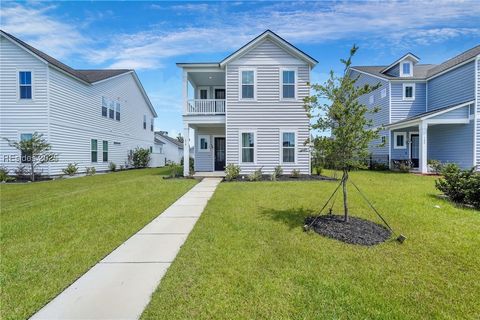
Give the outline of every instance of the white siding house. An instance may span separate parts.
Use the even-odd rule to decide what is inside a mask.
[[[279,164],[288,175],[294,168],[304,174],[310,173],[310,149],[304,144],[309,136],[309,120],[302,100],[309,94],[310,71],[318,62],[268,29],[263,33],[218,63],[177,63],[183,69],[183,81],[185,146],[189,145],[189,130],[194,129],[195,163],[195,171],[223,171],[227,163],[240,165],[242,175],[260,168],[266,173],[271,173]],[[188,175],[188,166],[184,166],[184,173]],[[188,152],[184,152],[184,158],[188,158]],[[194,89],[189,93],[189,87]]]
[[[154,154],[157,153],[161,155],[164,164],[175,163],[179,164],[183,157],[183,143],[180,142],[175,138],[168,136],[168,132],[160,131],[155,133],[155,139]]]
[[[35,132],[44,134],[44,138],[52,145],[52,151],[58,155],[58,161],[43,165],[40,170],[43,175],[58,175],[70,163],[78,163],[80,173],[87,167],[95,167],[98,171],[107,170],[109,161],[124,166],[127,161],[128,151],[137,147],[153,148],[154,141],[153,120],[157,115],[134,70],[76,70],[69,67],[11,35],[1,31],[0,36],[0,121],[0,165],[6,167],[13,172],[21,163],[16,158],[20,153],[9,145],[5,139],[18,140]]]

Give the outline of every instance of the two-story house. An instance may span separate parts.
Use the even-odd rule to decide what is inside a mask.
[[[154,119],[157,115],[139,79],[134,70],[80,70],[74,69],[7,33],[0,31],[0,165],[9,169],[12,173],[24,162],[28,162],[28,158],[22,156],[19,151],[11,147],[4,138],[11,140],[29,139],[34,132],[42,133],[52,147],[51,151],[58,155],[58,161],[42,165],[39,169],[43,175],[59,175],[69,163],[78,163],[79,172],[84,172],[86,167],[95,167],[97,171],[108,170],[109,161],[123,166],[127,161],[129,150],[139,147],[152,148],[154,143]]]
[[[183,81],[184,163],[184,175],[189,173],[188,163],[190,130],[194,130],[194,146],[195,172],[223,171],[227,164],[240,165],[242,175],[260,168],[266,173],[271,173],[279,164],[287,174],[295,169],[304,174],[310,173],[310,150],[304,143],[309,137],[309,120],[302,101],[309,93],[310,70],[316,65],[317,61],[271,31],[267,30],[218,63],[177,63],[183,72]]]
[[[381,111],[373,116],[374,125],[382,128],[380,140],[373,142],[370,148],[374,160],[387,162],[391,165],[394,160],[410,160],[414,168],[423,173],[428,173],[428,160],[437,160],[443,163],[456,163],[465,169],[480,165],[480,107],[479,103],[480,79],[480,45],[439,64],[420,64],[417,56],[409,53],[387,66],[355,66],[350,68],[350,76],[358,78],[357,85],[381,83],[381,87],[369,94],[359,98],[360,102],[370,107],[379,106]]]

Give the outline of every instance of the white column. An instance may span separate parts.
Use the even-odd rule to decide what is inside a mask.
[[[184,128],[184,153],[183,160],[184,166],[183,171],[184,177],[189,176],[190,172],[189,171],[189,153],[190,149],[189,138],[190,133],[189,132],[189,124],[187,123],[185,123]]]
[[[184,110],[183,113],[186,114],[188,110],[188,76],[187,71],[183,70],[182,77],[182,89],[183,109]]]
[[[421,172],[422,173],[428,173],[427,158],[427,142],[428,138],[427,134],[428,130],[428,124],[424,121],[422,121],[419,125],[419,137],[420,143],[419,150],[420,156],[419,163],[420,161],[419,168]]]

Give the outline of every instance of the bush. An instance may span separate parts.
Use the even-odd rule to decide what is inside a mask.
[[[401,172],[406,173],[410,172],[411,169],[413,164],[410,160],[393,160],[393,166],[394,170]]]
[[[117,165],[113,162],[109,162],[109,170],[113,172],[116,171]]]
[[[227,181],[231,181],[237,179],[240,173],[240,166],[231,163],[227,165],[225,169],[225,174],[226,174],[225,178]]]
[[[291,173],[291,177],[296,178],[298,178],[300,175],[300,171],[296,169],[293,169]]]
[[[436,188],[444,193],[450,199],[454,202],[466,204],[474,206],[476,208],[480,208],[480,173],[473,168],[469,170],[462,170],[455,164],[446,164],[441,171],[443,178],[438,179],[435,183]]]
[[[433,173],[437,174],[441,173],[443,166],[443,165],[439,160],[435,160],[431,159],[433,160],[428,160],[427,164],[429,165]]]
[[[173,162],[172,162],[168,164],[170,171],[169,177],[174,178],[181,176],[183,167],[180,165]]]
[[[8,168],[1,166],[0,167],[0,182],[6,182],[13,181],[16,179],[13,177],[8,176],[9,170]]]
[[[29,177],[29,172],[25,166],[21,164],[15,170],[15,174],[18,178],[23,179],[27,178],[28,175]]]
[[[75,175],[78,171],[78,165],[75,163],[69,163],[66,168],[62,169],[63,173],[67,175],[71,176]]]
[[[147,148],[141,148],[137,147],[136,149],[132,150],[130,150],[129,159],[134,168],[143,168],[147,167],[150,161],[150,150]]]
[[[94,167],[86,167],[86,171],[85,172],[87,176],[92,176],[96,174],[96,168]]]
[[[193,157],[189,157],[189,173],[192,175],[194,172],[194,159]],[[184,160],[182,156],[180,163],[181,166],[183,167]]]
[[[279,177],[283,174],[283,168],[279,165],[274,168],[274,172],[272,173],[271,178],[272,181],[276,181],[278,178]]]
[[[260,169],[254,171],[252,174],[248,175],[248,180],[251,181],[261,181],[262,179],[262,168],[258,168]]]
[[[384,171],[389,170],[389,168],[388,164],[381,162],[372,161],[370,165],[370,170],[379,171]]]

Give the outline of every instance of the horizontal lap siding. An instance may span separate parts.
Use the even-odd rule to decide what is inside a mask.
[[[431,119],[435,120],[436,119],[464,119],[469,117],[470,111],[470,106],[466,106],[464,107],[447,112],[430,118]]]
[[[390,141],[392,141],[391,148],[391,160],[405,160],[410,158],[410,143],[407,143],[407,147],[404,149],[395,149],[394,146],[394,133],[397,132],[404,132],[408,135],[406,135],[407,142],[409,141],[411,132],[415,132],[418,133],[420,129],[416,126],[412,127],[404,128],[400,129],[391,131],[391,137]]]
[[[48,140],[48,96],[47,85],[48,69],[47,65],[26,51],[11,42],[4,37],[0,37],[0,166],[4,166],[8,168],[12,174],[15,169],[19,166],[19,162],[9,162],[4,156],[11,156],[20,155],[19,151],[9,146],[7,142],[1,138],[7,138],[12,140],[19,141],[21,133],[31,133],[36,132],[44,134],[44,138]],[[32,84],[33,82],[32,100],[19,100],[18,75],[18,71],[32,71]],[[43,165],[39,168],[45,173],[48,169],[48,165]]]
[[[403,82],[392,82],[391,87],[392,94],[391,99],[391,113],[392,111],[391,119],[392,123],[417,115],[426,111],[426,84],[419,82],[413,82],[405,81],[405,83],[415,83],[415,100],[403,100]]]
[[[477,85],[476,90],[476,104],[477,102],[476,111],[476,163],[477,167],[480,171],[480,58],[477,58],[476,65],[477,63],[476,72],[476,76],[477,82],[476,80]]]
[[[214,171],[214,162],[213,164],[214,154],[213,146],[214,140],[214,136],[225,136],[225,128],[209,127],[202,127],[195,130],[195,135],[194,133],[195,141],[194,143],[195,147],[195,171]],[[199,139],[199,135],[204,135],[208,136],[209,146],[207,151],[199,151],[199,145],[200,147]]]
[[[227,86],[227,118],[226,122],[227,146],[227,163],[239,164],[239,150],[240,146],[239,133],[243,130],[253,130],[257,132],[256,164],[241,164],[242,173],[249,173],[261,167],[264,173],[271,173],[277,165],[281,165],[286,173],[290,173],[294,168],[305,174],[309,173],[309,152],[304,145],[309,136],[309,120],[303,105],[303,98],[309,94],[307,83],[309,79],[309,65],[291,55],[267,39],[245,55],[235,60],[227,66],[226,82]],[[239,67],[251,67],[257,70],[257,101],[239,101]],[[298,71],[297,101],[280,101],[280,71],[281,67],[295,67]],[[296,141],[297,158],[295,164],[281,164],[280,157],[280,130],[291,130],[297,132]]]

